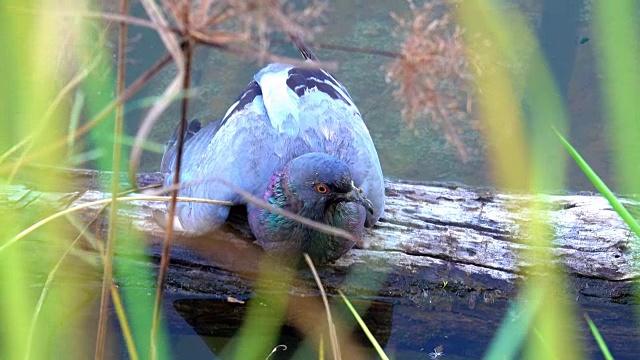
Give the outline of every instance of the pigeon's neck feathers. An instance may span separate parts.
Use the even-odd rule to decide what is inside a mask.
[[[295,213],[300,213],[303,209],[304,205],[295,193],[295,189],[286,180],[288,177],[288,169],[283,170],[285,171],[275,173],[272,179],[269,187],[270,191],[268,195],[268,202],[279,208]]]
[[[274,175],[269,186],[269,190],[266,197],[268,202],[277,207],[312,220],[332,223],[335,215],[337,215],[336,219],[340,218],[339,210],[340,210],[339,204],[329,203],[330,206],[309,201],[304,201],[300,196],[299,191],[294,184],[290,181],[291,177],[289,173],[289,169],[285,168],[284,172],[279,172]],[[307,226],[300,224],[294,220],[274,214],[271,215],[275,217],[272,225],[284,222],[298,225],[305,228]]]
[[[311,220],[327,224],[331,226],[336,226],[343,220],[346,215],[343,210],[346,210],[345,203],[338,202],[334,203],[313,203],[305,201],[298,196],[297,191],[293,184],[287,181],[288,175],[286,171],[275,175],[270,186],[271,190],[269,199],[267,200],[270,204]],[[269,224],[272,231],[288,229],[292,237],[310,239],[302,246],[308,246],[313,248],[315,243],[320,248],[319,244],[328,244],[336,240],[336,247],[341,241],[334,239],[334,236],[312,229],[292,219],[272,213],[270,213],[270,219]]]
[[[275,234],[276,238],[285,238],[298,244],[298,251],[309,254],[315,264],[323,264],[336,259],[353,246],[353,242],[345,246],[345,239],[312,229],[292,219],[271,213],[268,216],[269,231]],[[274,202],[269,201],[276,206],[311,220],[332,226],[339,227],[351,216],[356,216],[357,210],[350,209],[346,203],[331,203],[327,206],[306,202],[298,198],[296,191],[286,180],[285,174],[281,174],[278,178],[272,191]],[[362,223],[363,219],[354,218],[353,221]]]

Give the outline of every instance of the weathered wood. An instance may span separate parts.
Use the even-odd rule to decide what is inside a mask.
[[[595,195],[562,195],[528,196],[448,184],[426,184],[389,180],[386,184],[387,204],[384,216],[364,237],[371,245],[366,249],[354,249],[333,264],[319,269],[320,277],[332,298],[339,288],[363,306],[359,311],[380,343],[408,351],[398,353],[398,358],[423,358],[440,343],[449,357],[480,358],[505,317],[518,318],[518,314],[509,312],[510,301],[518,294],[518,286],[534,268],[521,254],[532,247],[524,229],[533,221],[529,204],[536,201],[539,216],[549,219],[554,238],[552,250],[564,265],[570,281],[567,288],[558,287],[554,296],[578,302],[580,310],[589,314],[596,323],[614,354],[635,354],[640,345],[637,329],[629,329],[628,319],[633,318],[633,307],[626,305],[637,302],[632,289],[639,270],[633,266],[635,239],[605,200]],[[256,281],[261,273],[262,250],[253,244],[243,208],[233,208],[228,224],[214,234],[202,238],[175,238],[164,296],[164,311],[172,336],[192,336],[194,330],[201,335],[225,338],[237,333],[246,307],[236,301],[268,303],[272,293],[288,294],[290,303],[286,324],[298,330],[316,331],[322,308],[314,282],[308,271],[301,269],[291,284],[285,284],[278,276]],[[164,203],[136,201],[119,207],[119,229],[126,231],[118,240],[116,263],[133,265],[134,272],[116,274],[116,282],[152,297],[156,279],[142,275],[157,271],[163,231],[155,222],[151,211],[164,208]],[[16,185],[0,187],[0,211],[29,211],[30,207],[40,210],[33,221],[60,209],[110,197],[97,190],[101,184],[108,188],[111,174],[85,170],[64,170],[54,176],[64,178],[65,188],[38,188],[26,177],[16,180]],[[69,277],[79,286],[100,291],[101,277],[98,265],[99,257],[91,250],[68,261],[56,277],[62,279]],[[43,252],[62,253],[54,241],[40,242],[30,235],[14,246],[23,246],[29,256],[25,260],[40,265]],[[352,338],[364,347],[367,343],[357,329],[351,336],[344,327],[356,328],[350,315],[337,312],[342,327],[340,339]],[[128,244],[126,234],[141,233],[147,242],[146,252]],[[599,350],[585,329],[581,334],[588,353],[596,354]],[[142,186],[160,181],[160,173],[140,174],[139,181]],[[92,219],[99,206],[80,212],[80,219],[85,223]],[[35,274],[35,281],[40,284],[48,274],[50,266],[31,266],[47,273]],[[97,229],[105,236],[107,222],[103,215]],[[637,211],[637,202],[625,200],[625,205]],[[282,342],[295,348],[297,340],[286,338]],[[372,358],[372,353],[356,356],[349,352],[349,358]],[[77,235],[77,230],[59,235],[61,239]],[[336,298],[336,310],[345,309]]]
[[[554,195],[536,196],[505,194],[448,184],[426,184],[397,181],[386,181],[387,202],[384,216],[373,229],[367,231],[365,239],[370,245],[367,249],[354,249],[333,264],[324,268],[322,274],[329,287],[343,285],[349,273],[369,274],[371,284],[361,281],[350,284],[347,290],[374,292],[390,298],[422,297],[428,291],[445,287],[448,291],[464,294],[471,307],[479,298],[484,301],[515,296],[518,283],[532,265],[521,254],[530,247],[524,228],[533,220],[529,205],[535,201],[544,209],[536,213],[549,220],[553,231],[553,251],[564,265],[572,281],[573,293],[623,302],[631,301],[630,281],[639,275],[633,261],[634,236],[602,197],[589,195]],[[255,276],[257,259],[261,252],[252,242],[240,209],[230,220],[231,225],[222,229],[213,237],[179,240],[172,259],[174,265],[169,281],[171,285],[196,293],[224,293],[242,297],[250,294],[252,282],[243,280]],[[40,203],[59,209],[105,198],[110,195],[96,190],[97,184],[108,181],[109,174],[86,170],[66,171],[73,191],[40,191],[25,184],[0,188],[0,199],[12,206]],[[163,202],[136,201],[120,208],[121,220],[146,235],[152,244],[161,241],[164,232],[155,222],[151,211],[164,208]],[[140,174],[141,186],[160,181],[160,173]],[[83,219],[88,220],[99,207],[83,212]],[[637,207],[637,203],[625,199],[626,206]],[[151,253],[157,255],[157,246],[151,246]]]

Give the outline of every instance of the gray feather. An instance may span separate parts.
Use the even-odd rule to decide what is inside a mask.
[[[365,225],[370,227],[378,220],[384,209],[384,185],[382,172],[374,144],[358,110],[343,86],[325,72],[316,70],[313,74],[317,76],[303,84],[299,78],[295,84],[301,88],[291,89],[287,84],[292,66],[281,64],[272,64],[261,70],[221,121],[210,123],[195,133],[185,144],[180,182],[190,183],[178,192],[182,196],[197,197],[228,201],[241,204],[246,202],[224,183],[229,182],[261,199],[273,173],[283,169],[290,160],[309,152],[324,152],[344,161],[350,169],[355,185],[362,188],[366,196],[373,204],[374,214],[367,214]],[[213,230],[225,221],[229,211],[229,207],[196,203],[179,203],[177,214],[183,227],[190,233],[201,234]],[[171,183],[175,159],[175,145],[166,151],[161,170],[166,174],[165,184]]]

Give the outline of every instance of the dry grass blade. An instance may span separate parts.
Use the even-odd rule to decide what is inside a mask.
[[[326,294],[324,288],[314,265],[309,255],[305,253],[304,256],[306,262],[312,272],[313,275],[320,292],[324,304],[327,317],[328,326],[333,355],[334,360],[338,360],[341,359],[341,354],[336,330],[331,314],[330,308]]]
[[[103,276],[99,318],[95,352],[95,359],[102,359],[104,356],[104,351],[108,319],[108,312],[113,279],[113,261],[116,237],[117,215],[118,203],[116,199],[119,193],[120,164],[121,150],[122,147],[119,140],[123,132],[123,103],[116,106],[115,115],[113,153],[113,174],[111,182],[111,210],[109,216],[109,224],[108,235],[104,259]],[[120,24],[118,47],[117,76],[117,93],[119,97],[125,90],[126,58],[125,48],[127,37],[127,26],[124,22]],[[128,13],[128,0],[121,0],[121,7],[120,12],[124,15]]]
[[[283,209],[273,206],[232,184],[227,182],[222,182],[243,197],[247,202],[278,215],[284,216],[307,226],[310,228],[330,235],[337,236],[354,241],[358,240],[350,233],[342,229],[334,227],[308,219]]]
[[[111,203],[113,199],[109,198],[94,201],[68,208],[51,215],[37,222],[5,242],[0,247],[0,253],[15,244],[15,243],[31,233],[35,230],[52,221],[66,215],[82,210],[101,205]],[[163,202],[170,201],[171,197],[165,196],[126,196],[116,198],[116,201],[161,201]],[[234,204],[224,201],[220,201],[196,198],[186,198],[178,197],[177,201],[206,203],[227,206],[233,206]]]
[[[113,282],[111,285],[111,295],[114,307],[120,326],[130,359],[133,360],[138,360],[139,356],[136,349],[135,343],[121,299],[117,286]],[[104,254],[104,249],[101,242],[98,241],[96,237],[92,236],[86,229],[80,230],[80,235],[84,235],[92,244],[95,244],[97,252],[101,255]],[[99,215],[109,204],[105,204],[100,211],[96,213],[93,219],[88,223],[87,227],[96,220]],[[101,256],[103,267],[106,260],[105,256]],[[129,192],[124,192],[119,195],[123,195]]]
[[[84,233],[97,218],[99,214],[106,208],[106,204],[97,212],[89,223],[82,229],[77,237],[70,244],[58,260],[48,275],[34,310],[29,330],[27,342],[27,351],[25,354],[25,359],[30,359],[30,353],[33,345],[33,341],[36,327],[40,314],[53,280],[59,269],[67,256],[82,237]]]
[[[126,314],[120,296],[117,286],[112,283],[111,288],[111,295],[114,307],[120,326],[130,359],[135,360],[139,358]],[[84,236],[91,247],[100,257],[101,261],[104,267],[105,256],[101,256],[104,254],[104,248],[96,236],[87,231],[90,225],[93,224],[108,205],[106,203],[92,218],[83,228],[73,217],[68,217],[68,219],[73,226],[78,230],[79,236]],[[76,254],[79,259],[86,261],[88,257],[84,254]],[[126,191],[120,194],[122,196],[130,191]],[[97,265],[97,263],[89,262],[93,265]],[[68,249],[73,249],[73,246]]]
[[[132,333],[127,320],[126,313],[117,288],[115,284],[112,284],[111,288],[111,292],[114,306],[120,325],[127,348],[128,354],[131,360],[138,360],[139,358],[134,342]]]
[[[162,30],[168,28],[168,23],[158,6],[153,0],[142,0],[142,3],[147,13],[151,19],[158,27],[158,32],[165,46],[169,52],[177,68],[177,73],[174,79],[165,90],[159,100],[149,111],[142,122],[133,147],[131,151],[129,169],[131,183],[137,186],[137,180],[135,175],[139,167],[142,150],[141,144],[145,142],[153,126],[163,112],[177,96],[183,88],[183,79],[185,75],[185,60],[183,56],[181,43],[175,35],[170,30]]]

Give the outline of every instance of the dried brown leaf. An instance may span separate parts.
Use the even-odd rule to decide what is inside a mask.
[[[423,117],[431,120],[435,127],[441,129],[445,138],[457,151],[463,161],[469,160],[469,151],[462,137],[463,129],[470,129],[471,117],[471,92],[468,81],[471,77],[462,36],[463,30],[455,24],[449,10],[447,0],[427,2],[421,8],[409,0],[410,16],[404,17],[391,13],[392,17],[398,24],[403,41],[399,57],[392,63],[386,78],[398,85],[394,95],[403,105],[403,116],[410,127],[414,126],[416,118]]]

